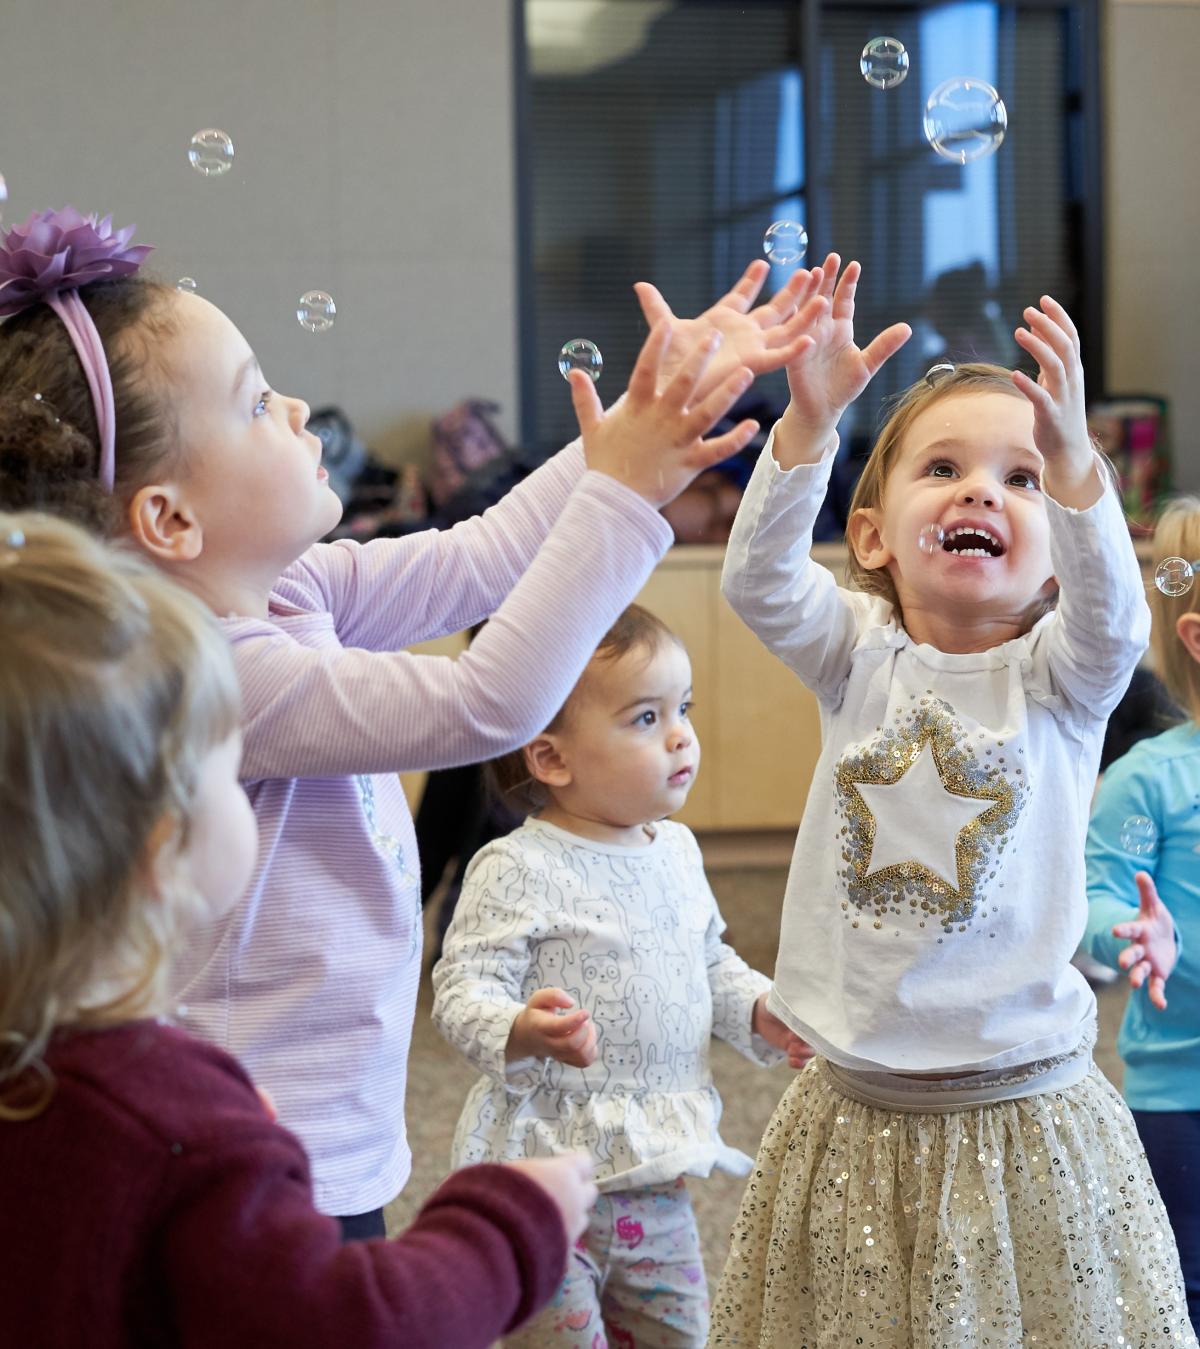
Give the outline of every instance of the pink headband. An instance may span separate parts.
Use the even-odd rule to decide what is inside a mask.
[[[133,275],[151,250],[150,246],[128,246],[136,227],[130,226],[113,234],[110,217],[82,216],[76,209],[33,213],[22,225],[13,227],[0,240],[0,318],[12,315],[43,302],[55,311],[66,329],[83,368],[92,398],[99,438],[99,479],[105,490],[112,491],[115,477],[115,424],[114,395],[108,363],[99,332],[77,290],[93,280]]]

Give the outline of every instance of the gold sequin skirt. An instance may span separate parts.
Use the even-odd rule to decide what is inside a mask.
[[[1025,1346],[1118,1349],[1197,1345],[1189,1323],[1175,1242],[1130,1114],[1119,1094],[1093,1064],[1074,1086],[968,1108],[924,1112],[872,1104],[847,1093],[844,1076],[818,1057],[791,1084],[766,1131],[732,1236],[731,1250],[714,1303],[710,1345],[781,1349],[975,1349]]]

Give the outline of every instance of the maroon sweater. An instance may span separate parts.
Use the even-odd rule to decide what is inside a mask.
[[[410,1228],[396,1240],[341,1244],[338,1223],[313,1209],[307,1159],[299,1141],[268,1118],[249,1079],[231,1057],[174,1029],[143,1020],[117,1029],[80,1034],[56,1041],[47,1057],[57,1085],[49,1107],[28,1122],[0,1121],[0,1344],[51,1349],[188,1346],[203,1349],[333,1346],[450,1349],[487,1346],[549,1300],[565,1269],[568,1243],[557,1209],[539,1187],[508,1168],[478,1165],[454,1175],[433,1195]]]

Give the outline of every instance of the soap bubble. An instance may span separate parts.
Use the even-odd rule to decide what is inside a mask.
[[[1155,569],[1155,585],[1162,594],[1169,597],[1179,597],[1188,593],[1192,588],[1195,568],[1192,563],[1182,557],[1172,556],[1163,559]]]
[[[888,36],[880,36],[870,40],[863,49],[860,60],[860,70],[867,83],[878,89],[885,90],[895,87],[906,78],[909,67],[909,56],[904,46],[898,39]]]
[[[803,225],[795,221],[781,220],[772,223],[765,233],[763,243],[764,252],[772,263],[778,265],[791,265],[801,260],[805,255],[808,244],[808,236]]]
[[[189,276],[184,276],[177,281],[176,286],[177,290],[192,294],[196,294],[198,290],[198,286],[196,280]]]
[[[918,537],[918,546],[922,552],[931,555],[941,550],[945,541],[945,533],[940,525],[933,523],[923,527]]]
[[[1120,837],[1120,845],[1123,851],[1134,856],[1147,856],[1154,853],[1157,845],[1157,832],[1154,822],[1148,817],[1141,815],[1134,815],[1126,819],[1122,826]]]
[[[931,366],[924,376],[925,381],[929,387],[934,387],[944,378],[955,373],[956,367],[952,362],[942,362]]]
[[[558,368],[564,379],[568,378],[570,371],[577,368],[585,372],[594,382],[599,379],[603,366],[603,358],[597,346],[588,339],[576,338],[565,343],[561,349],[558,358]]]
[[[932,149],[939,155],[956,163],[964,164],[995,152],[1003,141],[1007,126],[1007,111],[996,89],[983,81],[969,78],[954,78],[939,85],[927,99],[924,117],[924,134]]]
[[[219,176],[228,172],[232,166],[234,155],[234,147],[231,138],[223,131],[216,129],[206,129],[197,132],[191,139],[188,151],[188,158],[192,167],[203,176]]]
[[[304,292],[297,303],[296,316],[301,326],[310,333],[319,334],[327,332],[335,325],[336,307],[333,299],[328,293],[318,290]]]

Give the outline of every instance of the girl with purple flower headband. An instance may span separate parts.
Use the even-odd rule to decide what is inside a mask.
[[[243,698],[243,781],[257,816],[260,853],[249,891],[226,919],[196,934],[175,981],[183,1024],[238,1056],[310,1152],[318,1207],[341,1218],[346,1236],[382,1234],[382,1208],[406,1183],[411,1164],[404,1128],[404,1082],[422,948],[413,820],[395,774],[489,759],[525,743],[556,714],[603,634],[640,588],[672,539],[658,511],[707,466],[743,448],[757,428],[746,420],[722,437],[700,439],[761,373],[785,366],[811,343],[806,330],[827,304],[803,270],[769,303],[752,308],[768,270],[760,261],[698,321],[677,321],[649,286],[639,296],[655,322],[624,398],[605,413],[588,377],[574,371],[570,391],[583,434],[483,516],[448,530],[360,544],[319,544],[340,518],[303,401],[271,390],[243,334],[210,302],[135,274],[147,250],[104,221],[63,210],[32,217],[0,242],[0,384],[0,508],[58,510],[130,542],[217,613],[232,647]],[[407,654],[405,646],[466,627],[493,618],[458,660]]]

